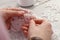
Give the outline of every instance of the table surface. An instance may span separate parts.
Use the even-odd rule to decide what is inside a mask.
[[[57,35],[57,40],[60,40],[60,3],[59,5],[60,1],[60,0],[50,0],[46,1],[41,3],[41,2],[36,3],[33,7],[27,8],[26,9],[32,10],[33,14],[38,18],[42,18],[47,19],[51,22],[54,33]],[[13,7],[19,7],[18,4],[17,0],[0,0],[0,8],[4,8]],[[56,40],[55,38],[54,40]]]

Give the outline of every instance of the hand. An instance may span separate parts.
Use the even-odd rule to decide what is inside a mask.
[[[29,38],[34,37],[39,37],[43,39],[44,40],[51,40],[52,32],[53,34],[51,25],[48,21],[44,20],[40,20],[38,19],[36,20],[31,20],[30,22],[30,26],[28,28],[28,25],[25,25],[25,27],[22,27],[25,29],[24,32],[27,36],[28,34],[28,37],[31,37]]]
[[[9,22],[6,20],[9,20],[10,17],[17,16],[22,16],[26,13],[28,13],[28,11],[24,9],[20,8],[3,8],[5,9],[0,9],[0,15],[3,19],[5,24],[6,22],[8,30],[10,27],[9,26]]]
[[[36,22],[33,20],[31,20],[29,30],[29,36],[32,37],[36,37],[34,36],[42,38],[44,40],[51,40],[52,32],[53,34],[51,25],[48,21],[44,20],[40,20],[40,24],[36,25]],[[38,20],[37,19],[37,21],[38,21]]]

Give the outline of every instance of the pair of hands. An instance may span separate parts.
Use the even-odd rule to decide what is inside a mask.
[[[29,37],[33,37],[36,36],[42,38],[44,40],[51,40],[52,32],[53,34],[52,30],[51,25],[47,20],[41,19],[37,19],[35,20],[31,20],[30,22],[29,29],[27,26],[29,25],[26,25],[22,28],[25,35],[26,34],[27,36],[27,33]],[[28,11],[24,9],[18,8],[5,8],[7,9],[3,8],[5,9],[0,9],[0,15],[4,20],[4,24],[8,18],[16,15],[18,16],[22,15],[26,13],[28,13]],[[6,27],[9,28],[9,25]],[[7,24],[8,24],[8,23],[7,22]],[[27,30],[28,30],[28,31],[27,32]]]

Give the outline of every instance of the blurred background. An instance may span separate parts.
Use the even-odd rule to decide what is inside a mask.
[[[60,40],[60,0],[38,0],[38,1],[36,1],[36,3],[34,4],[34,6],[30,7],[29,8],[25,8],[31,10],[33,12],[32,14],[34,14],[37,18],[44,18],[44,19],[48,19],[51,23],[52,24],[52,27],[55,35],[57,35],[55,36],[56,38],[54,38],[54,40]],[[18,5],[18,0],[0,0],[0,8],[11,8],[11,7],[20,7],[20,5]],[[56,36],[57,36],[57,37]],[[57,39],[56,39],[57,38]]]

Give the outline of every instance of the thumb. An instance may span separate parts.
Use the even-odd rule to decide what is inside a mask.
[[[35,23],[34,20],[31,20],[30,23],[28,33],[28,37],[30,38],[33,32],[35,27]]]
[[[35,23],[34,20],[31,20],[30,23],[30,28],[33,27],[35,27]]]

